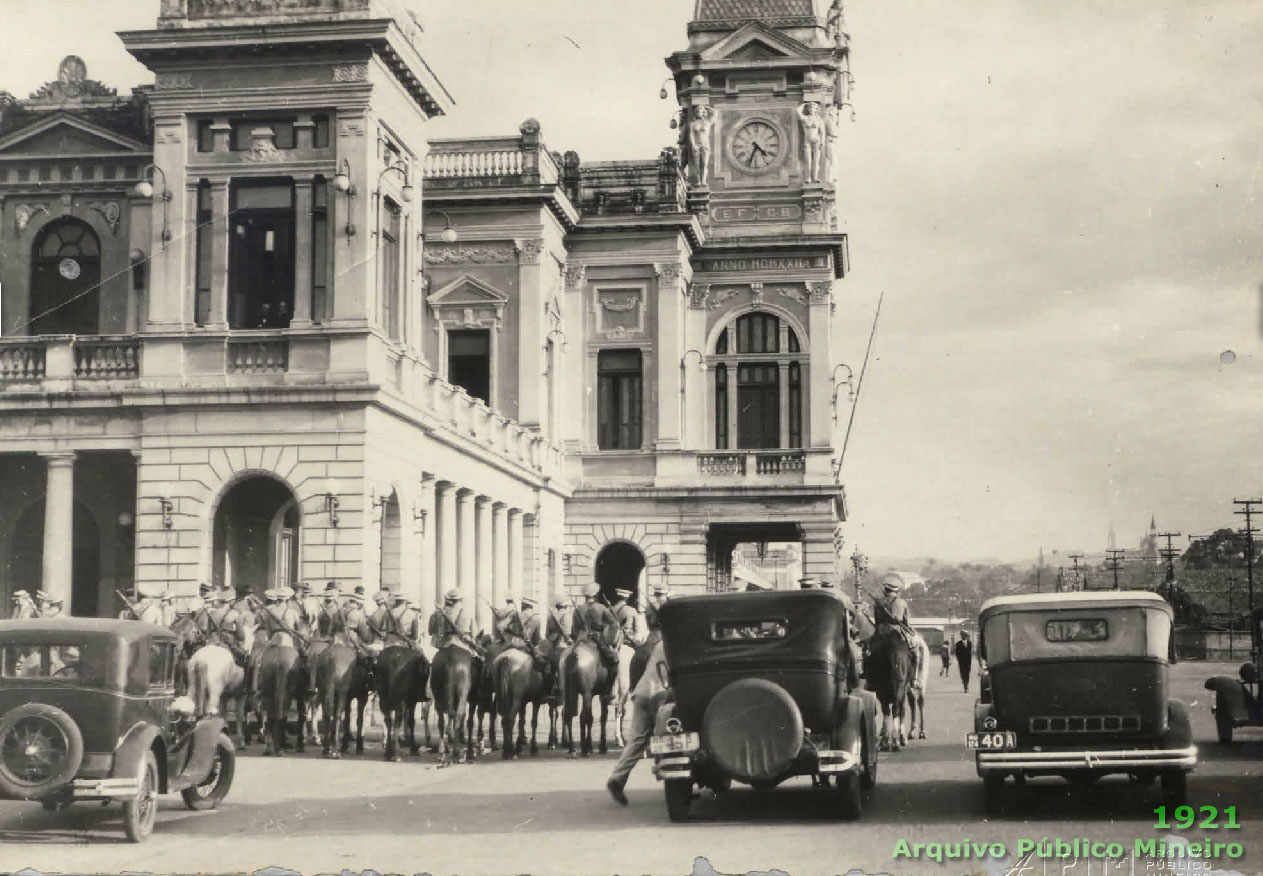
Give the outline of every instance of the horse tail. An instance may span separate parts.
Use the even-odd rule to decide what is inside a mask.
[[[187,676],[187,687],[195,705],[195,715],[201,716],[206,714],[209,701],[206,674],[206,669],[203,659],[191,659],[186,666]]]
[[[577,648],[571,650],[565,659],[561,674],[562,682],[562,691],[564,695],[563,709],[565,714],[572,715],[576,713],[578,701],[578,660]]]

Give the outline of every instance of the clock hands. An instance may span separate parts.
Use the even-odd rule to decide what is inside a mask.
[[[767,158],[767,152],[756,142],[752,143],[750,156],[747,162],[748,166],[754,166],[755,150],[763,154],[764,158]]]

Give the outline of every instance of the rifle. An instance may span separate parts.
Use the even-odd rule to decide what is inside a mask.
[[[443,619],[445,624],[456,637],[470,645],[480,657],[484,656],[485,652],[479,644],[468,635],[460,631],[452,620],[441,609],[437,612]]]
[[[559,632],[566,645],[569,646],[572,642],[572,637],[568,634],[567,634],[561,621],[549,608],[547,611],[550,619],[554,621]]]
[[[284,631],[293,636],[300,641],[306,646],[310,646],[310,640],[306,637],[284,624],[281,620],[271,613],[264,610],[269,619],[265,624],[274,623]]]
[[[121,598],[125,604],[127,609],[132,613],[134,619],[140,621],[140,612],[132,601],[120,590],[116,589],[115,592]]]

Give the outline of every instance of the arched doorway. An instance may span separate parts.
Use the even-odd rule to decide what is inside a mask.
[[[65,613],[80,617],[95,617],[99,615],[101,579],[100,572],[100,531],[94,515],[83,504],[75,503],[73,515],[72,548],[72,574],[69,605],[63,606]],[[8,577],[10,594],[17,590],[25,590],[33,596],[42,586],[45,503],[42,498],[27,506],[19,516],[11,537]]]
[[[30,334],[97,334],[99,327],[100,248],[96,235],[86,223],[73,219],[64,219],[49,224],[40,233],[33,248],[32,257],[30,309]]]
[[[644,555],[633,543],[617,541],[609,543],[601,549],[596,558],[594,566],[594,578],[601,588],[601,595],[611,604],[615,599],[615,589],[625,589],[631,591],[630,603],[637,603],[640,593],[640,585],[643,578],[646,564]]]
[[[392,592],[399,592],[402,584],[401,565],[401,552],[402,540],[399,501],[396,493],[392,493],[382,504],[380,553],[380,588]]]
[[[260,594],[271,587],[295,584],[298,579],[301,518],[295,498],[287,487],[276,479],[263,475],[256,475],[244,479],[233,485],[223,496],[215,512],[213,540],[212,576],[215,583]]]

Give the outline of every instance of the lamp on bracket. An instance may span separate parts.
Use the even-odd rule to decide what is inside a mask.
[[[428,513],[427,509],[420,507],[420,505],[416,505],[413,510],[414,528],[418,535],[424,535],[425,531],[426,521]]]
[[[348,159],[342,158],[337,171],[330,183],[334,190],[346,196],[349,200],[357,197],[358,191],[351,178],[351,168]],[[346,237],[353,237],[357,232],[356,227],[350,218],[350,211],[348,206],[348,218],[343,230]]]
[[[403,183],[400,192],[400,197],[403,202],[410,203],[413,197],[414,189],[410,182],[406,166],[402,164],[391,164],[383,169],[379,174],[377,187],[374,193],[375,202],[379,205],[382,197],[381,181],[388,173],[397,172],[402,176]],[[380,210],[377,210],[377,228],[374,232],[374,236],[380,236],[380,229],[381,221]]]
[[[155,488],[158,493],[158,500],[163,529],[168,530],[173,529],[173,517],[175,506],[173,495],[176,489],[172,483],[158,483]]]
[[[450,244],[457,242],[459,236],[457,231],[453,226],[450,216],[446,211],[436,209],[432,211],[440,214],[444,217],[445,223],[445,227],[440,233],[439,237],[443,243]]]
[[[161,176],[161,189],[158,194],[162,201],[163,219],[161,238],[165,249],[165,243],[171,240],[171,233],[169,229],[167,204],[172,201],[173,196],[168,186],[165,172],[155,164],[147,164],[141,173],[141,178],[133,188],[133,193],[139,198],[150,199],[154,197],[156,191],[152,181],[155,174]]]
[[[681,379],[680,386],[680,393],[682,396],[685,392],[685,380],[684,380],[687,362],[690,354],[695,354],[698,360],[697,365],[699,373],[705,373],[705,356],[698,350],[692,347],[682,355],[680,362]]]
[[[554,335],[560,336],[563,353],[568,350],[568,344],[565,333],[559,329],[553,329],[548,332],[545,339],[545,343],[543,348],[545,352],[548,350],[548,346]]]
[[[329,518],[329,522],[332,527],[337,528],[339,521],[338,511],[339,509],[338,486],[337,482],[331,479],[325,479],[320,486],[320,492],[323,493],[324,509]]]
[[[667,77],[663,82],[659,94],[660,99],[665,100],[668,98],[669,94],[667,87],[667,83],[674,83],[674,77]]]
[[[853,371],[849,366],[843,363],[835,366],[832,376],[833,387],[832,398],[833,418],[836,423],[837,419],[837,401],[838,391],[841,387],[838,381],[837,376],[839,370],[846,369],[848,376],[845,381],[848,391],[848,400],[855,401],[855,394],[853,382]]]

